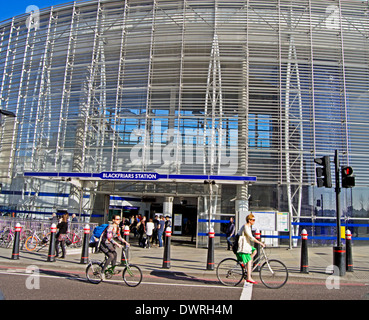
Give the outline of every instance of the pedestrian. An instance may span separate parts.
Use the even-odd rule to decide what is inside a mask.
[[[171,222],[170,217],[168,214],[165,218],[165,230],[167,227],[171,227]]]
[[[54,223],[58,222],[58,219],[56,213],[53,213],[51,218],[48,219],[52,222],[56,222]]]
[[[78,217],[77,219],[76,214],[73,213],[72,216],[71,225],[71,229],[73,230],[77,229],[78,232]]]
[[[139,237],[138,242],[139,240],[139,246],[145,247],[145,243],[146,239],[144,237],[146,233],[146,216],[145,216],[138,222],[137,226],[137,230]]]
[[[154,227],[152,239],[152,243],[153,245],[155,240],[155,244],[158,245],[158,228],[159,220],[158,215],[155,215],[155,217],[153,221],[154,225]]]
[[[253,280],[251,276],[253,259],[257,252],[255,248],[251,245],[251,241],[258,243],[263,247],[265,247],[265,244],[261,242],[254,238],[251,231],[252,227],[255,223],[255,217],[253,214],[249,214],[246,218],[246,224],[242,226],[238,232],[239,237],[238,246],[238,250],[236,256],[238,260],[242,263],[244,268],[246,265],[247,271],[247,277],[246,281],[250,283],[257,284],[257,282]]]
[[[62,255],[60,258],[65,258],[66,254],[65,244],[67,239],[68,223],[69,213],[64,213],[60,221],[57,226],[58,232],[56,236],[56,247],[55,245],[56,257],[60,256],[59,255],[59,244],[61,245]]]
[[[158,228],[158,233],[159,247],[163,247],[163,237],[165,226],[165,220],[164,216],[161,216],[159,221]]]
[[[136,237],[138,236],[137,226],[138,222],[137,217],[138,217],[137,215],[133,217],[133,220],[130,226],[130,229],[133,233],[135,238]]]
[[[231,250],[232,244],[231,238],[234,236],[235,230],[235,226],[233,217],[231,217],[228,225],[227,228],[226,232],[227,242],[228,247],[227,250]]]
[[[147,243],[147,247],[150,248],[150,244],[153,233],[155,226],[153,222],[153,219],[150,218],[146,225],[146,229]]]

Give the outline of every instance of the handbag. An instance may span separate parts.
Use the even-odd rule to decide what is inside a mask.
[[[238,248],[237,252],[239,253],[243,253],[250,254],[252,253],[252,249],[250,244],[247,241],[247,240],[246,236],[242,235],[239,237],[238,244]]]

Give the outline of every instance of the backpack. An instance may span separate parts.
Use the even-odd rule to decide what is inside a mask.
[[[101,239],[106,229],[108,228],[109,224],[101,224],[103,225],[96,226],[93,231],[93,237],[98,239],[98,241],[95,241],[98,242],[100,245]]]
[[[232,251],[235,253],[233,254],[237,254],[238,248],[239,235],[237,233],[234,238],[234,241],[232,247]]]
[[[93,231],[93,233],[94,237],[99,238],[101,237],[103,233],[109,225],[110,224],[101,224],[103,225],[96,226]]]

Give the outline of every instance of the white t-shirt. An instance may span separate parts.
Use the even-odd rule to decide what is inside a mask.
[[[153,231],[155,227],[153,222],[147,222],[146,227],[146,233],[148,236],[152,236],[153,232]]]

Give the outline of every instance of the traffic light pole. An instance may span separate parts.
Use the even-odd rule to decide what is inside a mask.
[[[335,164],[335,177],[336,185],[335,189],[336,195],[336,206],[337,226],[337,246],[342,246],[341,237],[341,221],[340,223],[341,215],[341,208],[340,195],[341,191],[340,182],[340,170],[339,157],[338,150],[335,150],[335,156],[334,160]]]
[[[335,165],[335,174],[336,186],[335,190],[336,194],[336,206],[337,240],[337,246],[333,248],[333,264],[337,267],[339,276],[344,276],[346,272],[345,259],[345,250],[342,245],[341,236],[341,208],[340,195],[341,191],[340,182],[340,172],[339,155],[338,150],[335,150],[335,159],[334,157]]]

